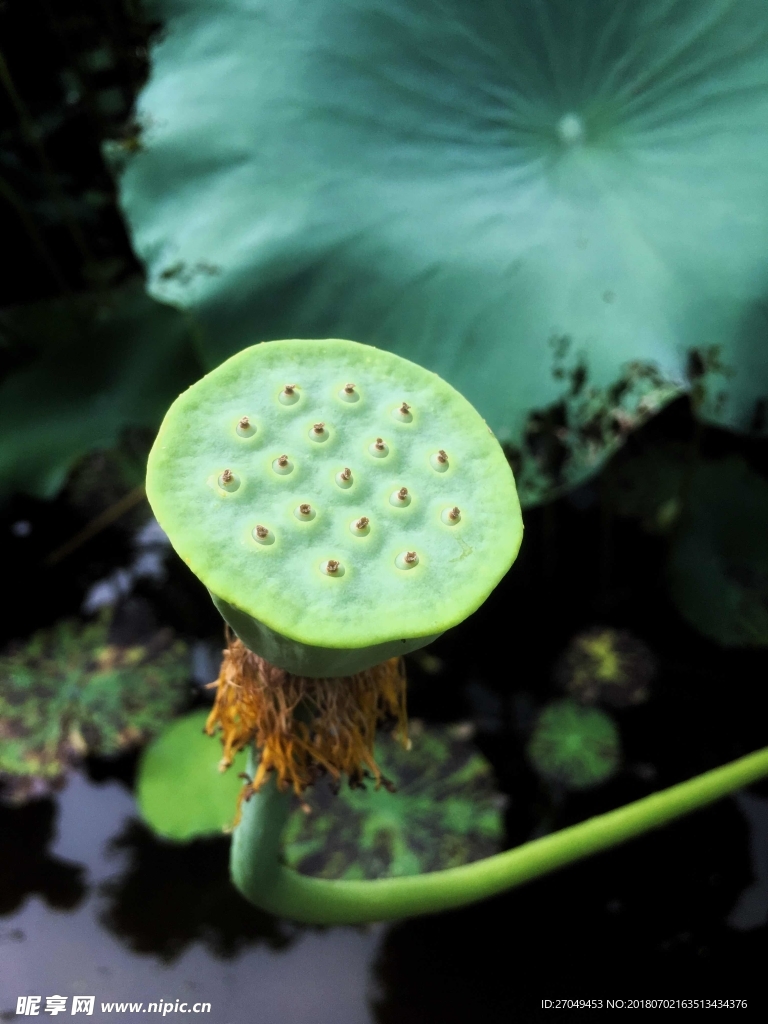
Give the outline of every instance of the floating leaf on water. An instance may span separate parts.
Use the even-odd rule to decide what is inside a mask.
[[[457,866],[498,852],[504,835],[503,798],[497,791],[491,766],[472,743],[450,728],[434,726],[420,728],[416,721],[412,737],[412,749],[406,752],[396,740],[383,734],[377,738],[376,758],[386,778],[396,785],[395,793],[382,786],[376,791],[371,783],[361,790],[342,787],[336,797],[325,784],[305,794],[310,811],[295,810],[284,833],[286,862],[300,872],[325,878],[373,878],[408,875]]]
[[[527,748],[528,757],[538,774],[547,780],[573,790],[588,789],[606,782],[617,770],[621,756],[620,738],[616,725],[608,714],[595,708],[584,707],[569,699],[551,702],[542,711],[535,726]]]
[[[16,802],[38,795],[61,783],[68,768],[88,754],[111,755],[146,741],[168,722],[187,699],[189,668],[186,644],[174,639],[170,630],[161,630],[148,643],[124,646],[109,642],[109,615],[88,624],[68,619],[33,635],[27,642],[0,655],[0,778],[6,797]]]
[[[238,775],[245,770],[246,758],[245,751],[236,755],[232,766],[224,773],[219,768],[222,755],[221,741],[203,734],[208,713],[204,710],[189,713],[170,724],[142,754],[136,790],[139,809],[145,822],[160,836],[177,841],[185,841],[204,836],[222,834],[234,824],[238,797],[243,785]]]
[[[650,681],[655,673],[655,661],[648,647],[628,631],[602,627],[598,627],[579,634],[572,639],[556,667],[556,678],[563,689],[583,704],[603,702],[616,707],[624,707],[644,702],[648,698]]]
[[[304,793],[307,803],[291,814],[284,835],[286,863],[300,871],[328,878],[369,878],[411,874],[461,864],[497,852],[503,837],[503,799],[496,789],[490,765],[461,733],[448,728],[422,728],[416,723],[410,752],[385,734],[377,738],[376,757],[386,778],[398,787],[393,794],[384,785],[377,791],[371,782],[363,788],[342,787],[336,795],[324,781]],[[242,782],[238,776],[245,766],[245,753],[238,754],[231,769],[220,773],[221,744],[203,734],[206,712],[193,712],[171,724],[143,753],[136,792],[142,817],[158,835],[181,842],[221,833],[233,825]]]

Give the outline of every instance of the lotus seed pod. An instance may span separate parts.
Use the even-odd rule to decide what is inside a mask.
[[[347,676],[426,645],[479,607],[509,569],[522,540],[522,521],[513,478],[505,456],[478,413],[460,394],[434,374],[400,357],[352,341],[269,341],[241,351],[183,393],[167,413],[149,458],[147,492],[156,516],[182,558],[206,585],[221,613],[246,646],[276,666],[294,674],[319,677]],[[236,433],[245,408],[256,431],[247,438]],[[226,490],[220,481],[227,469],[238,482],[237,490]],[[457,507],[461,516],[448,527],[440,516]],[[447,451],[442,471],[434,470],[433,458]],[[393,416],[405,403],[410,420]],[[343,400],[349,386],[357,400]]]

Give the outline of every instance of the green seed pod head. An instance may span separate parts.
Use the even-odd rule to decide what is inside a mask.
[[[540,714],[527,748],[528,758],[539,775],[550,781],[574,790],[587,789],[607,781],[616,771],[621,757],[619,733],[613,721],[606,713],[597,709],[584,707],[569,699],[549,703]]]
[[[335,339],[273,341],[242,350],[183,393],[168,411],[149,457],[147,491],[153,510],[178,553],[208,588],[218,609],[247,646],[277,666],[297,674],[329,676],[350,674],[425,645],[476,610],[511,567],[522,539],[522,520],[513,477],[501,448],[476,410],[440,377],[399,356],[354,342]]]

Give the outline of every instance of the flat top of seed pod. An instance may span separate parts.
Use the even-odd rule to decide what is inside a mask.
[[[333,339],[271,341],[242,350],[183,393],[167,413],[148,460],[147,493],[155,514],[180,555],[210,591],[290,639],[319,647],[358,648],[397,639],[431,635],[456,625],[480,606],[514,562],[522,537],[522,520],[513,477],[502,450],[478,412],[458,392],[432,372],[391,353],[350,341]]]

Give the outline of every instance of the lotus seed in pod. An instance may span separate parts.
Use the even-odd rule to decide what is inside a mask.
[[[478,412],[454,389],[436,375],[396,355],[348,340],[269,341],[240,351],[183,393],[168,410],[148,460],[147,493],[156,516],[178,553],[209,590],[218,609],[246,646],[278,667],[296,674],[319,677],[349,675],[427,644],[476,610],[511,567],[522,539],[522,521],[513,476],[503,452]]]

